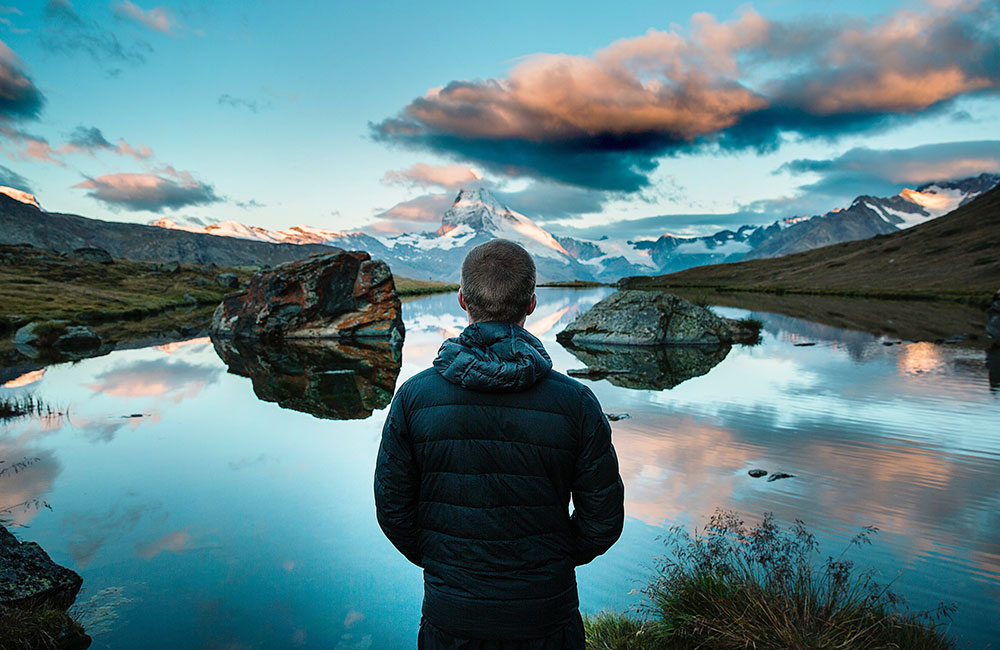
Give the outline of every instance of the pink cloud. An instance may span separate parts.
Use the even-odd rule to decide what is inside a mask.
[[[160,212],[164,209],[174,210],[187,206],[208,204],[223,200],[216,195],[212,186],[196,180],[189,172],[174,170],[171,166],[152,173],[127,173],[109,174],[94,178],[90,178],[72,187],[89,190],[88,196],[104,203],[110,207]]]
[[[436,186],[451,190],[457,190],[469,183],[477,181],[482,178],[480,173],[469,167],[457,164],[441,165],[434,165],[423,163],[418,163],[407,169],[387,171],[383,177],[383,182],[404,185],[423,187]]]
[[[174,28],[178,26],[172,11],[163,7],[158,7],[145,10],[128,0],[113,5],[113,12],[117,17],[134,21],[145,26],[150,29],[170,36],[174,35]]]

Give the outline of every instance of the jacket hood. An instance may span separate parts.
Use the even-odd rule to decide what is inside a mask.
[[[482,322],[471,324],[457,337],[446,340],[441,346],[433,363],[436,370],[448,381],[468,389],[484,392],[513,392],[527,389],[543,378],[552,367],[551,359],[538,339],[526,330],[516,324],[504,322]]]

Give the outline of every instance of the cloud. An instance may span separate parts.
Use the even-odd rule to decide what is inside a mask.
[[[262,110],[270,109],[272,105],[269,101],[261,102],[254,100],[245,99],[227,94],[223,94],[218,99],[219,105],[245,109],[255,114]]]
[[[174,29],[178,25],[171,10],[161,7],[145,10],[128,0],[112,5],[114,16],[120,19],[130,20],[153,30],[169,36],[174,36]]]
[[[378,221],[365,229],[381,234],[395,234],[406,232],[433,230],[429,225],[440,223],[443,213],[453,204],[455,197],[452,193],[423,195],[397,204],[390,209],[380,212],[375,215]]]
[[[195,180],[189,172],[177,171],[169,167],[154,173],[124,173],[110,174],[88,179],[73,187],[90,190],[86,194],[112,208],[121,208],[134,211],[143,210],[158,213],[165,209],[176,210],[187,206],[202,205],[222,201],[211,185]]]
[[[149,147],[142,145],[135,147],[131,146],[122,138],[117,145],[107,140],[99,128],[79,126],[70,134],[66,145],[59,149],[68,153],[87,153],[92,155],[101,150],[109,151],[124,156],[129,156],[139,160],[147,160],[153,156],[153,152]]]
[[[526,215],[536,221],[544,223],[553,220],[578,218],[584,214],[601,212],[611,193],[549,182],[533,182],[522,190],[512,192],[498,190],[494,193],[504,203],[513,209]]]
[[[771,21],[748,9],[730,21],[720,22],[706,12],[693,15],[689,29],[674,28],[620,40],[589,57],[551,54],[531,55],[514,67],[506,78],[452,82],[411,101],[398,115],[369,126],[374,140],[470,161],[498,174],[527,176],[597,189],[633,192],[650,185],[650,175],[662,158],[702,150],[774,150],[786,137],[825,138],[880,129],[948,107],[955,98],[1000,90],[998,11],[993,1],[961,7],[929,7],[924,14],[907,9],[873,19],[817,17],[811,20]]]
[[[23,12],[19,9],[12,6],[0,5],[0,14],[8,14],[23,15]]]
[[[44,103],[44,96],[25,73],[23,64],[13,51],[4,43],[0,40],[0,118],[9,119],[24,119],[37,118]]]
[[[85,53],[98,62],[121,61],[136,63],[143,63],[147,54],[152,53],[152,47],[144,41],[137,41],[129,45],[123,45],[116,35],[97,24],[85,20],[78,14],[69,0],[47,0],[43,13],[46,23],[40,35],[40,41],[43,47],[51,51],[68,54]]]
[[[840,197],[864,194],[895,194],[904,186],[915,187],[929,182],[955,180],[985,173],[1000,173],[1000,140],[981,140],[930,144],[904,149],[875,150],[864,147],[854,148],[831,160],[798,159],[787,162],[777,169],[775,173],[786,172],[793,174],[815,174],[819,180],[799,186],[800,191]]]
[[[630,219],[622,219],[585,227],[558,225],[547,226],[549,230],[555,235],[595,240],[610,234],[616,239],[636,240],[641,239],[655,239],[667,232],[681,236],[703,236],[725,229],[735,230],[743,225],[768,224],[789,214],[778,210],[762,211],[743,210],[727,213],[699,213],[660,215]]]
[[[441,165],[434,165],[423,163],[418,163],[407,169],[403,170],[394,170],[386,172],[382,180],[386,183],[425,188],[430,187],[438,187],[448,190],[457,190],[482,178],[481,174],[475,170],[466,166],[457,164]]]
[[[18,159],[52,163],[59,165],[63,165],[61,158],[62,153],[51,146],[45,138],[31,134],[19,128],[0,123],[0,137],[8,143],[14,145],[16,151],[5,150],[11,159]]]
[[[5,166],[0,165],[0,185],[11,187],[25,191],[32,192],[29,181],[16,172]]]

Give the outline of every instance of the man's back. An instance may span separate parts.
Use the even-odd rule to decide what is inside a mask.
[[[390,540],[412,561],[425,569],[424,618],[434,626],[460,638],[481,639],[542,638],[579,614],[574,568],[608,549],[620,535],[623,519],[623,491],[608,425],[592,392],[581,384],[551,370],[551,362],[537,338],[513,323],[488,322],[471,324],[460,337],[445,342],[433,367],[411,378],[398,391],[387,418],[377,464],[375,488],[379,521]],[[568,508],[572,496],[576,514],[571,519]]]

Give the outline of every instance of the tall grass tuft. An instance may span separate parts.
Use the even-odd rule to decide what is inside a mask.
[[[703,531],[692,534],[675,527],[668,536],[669,556],[660,559],[655,580],[644,590],[647,633],[628,645],[608,644],[619,638],[607,621],[588,627],[588,650],[703,648],[715,650],[743,650],[751,648],[866,650],[942,650],[954,648],[954,642],[946,636],[943,629],[955,607],[943,605],[929,612],[910,612],[888,585],[877,582],[873,571],[858,571],[853,562],[845,557],[850,548],[868,545],[877,529],[865,527],[837,557],[829,556],[821,561],[817,541],[799,520],[783,530],[770,514],[754,527],[748,527],[734,513],[717,511]]]
[[[32,415],[43,417],[50,417],[60,415],[59,411],[32,394],[12,396],[0,396],[0,421]]]

